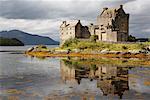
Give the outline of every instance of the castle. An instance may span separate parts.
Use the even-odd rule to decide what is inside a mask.
[[[67,40],[71,38],[84,39],[89,39],[91,35],[97,35],[97,41],[117,42],[126,42],[128,38],[129,26],[129,14],[126,14],[124,10],[123,9],[123,5],[119,5],[121,6],[118,8],[103,8],[103,11],[97,17],[97,21],[96,25],[92,24],[92,23],[88,26],[82,26],[80,20],[64,21],[62,23],[60,27],[60,34],[61,44],[62,44]]]

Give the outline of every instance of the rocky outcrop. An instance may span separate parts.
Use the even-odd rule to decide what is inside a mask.
[[[27,50],[26,52],[42,52],[45,51],[43,52],[48,51],[50,50],[44,45],[37,45],[39,46],[35,46],[28,49]]]

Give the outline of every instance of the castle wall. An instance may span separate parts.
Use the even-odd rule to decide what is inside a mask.
[[[75,27],[75,38],[81,38],[82,36],[81,32],[82,32],[81,28],[82,30],[82,26],[79,22]]]
[[[107,34],[107,41],[112,42],[117,42],[118,40],[117,36],[118,37],[117,31],[111,32],[110,30]]]
[[[75,27],[66,27],[64,28],[60,28],[60,31],[61,35],[60,33],[61,43],[62,43],[66,40],[70,38],[75,38],[75,29],[74,31]]]
[[[87,26],[82,26],[81,33],[81,38],[87,39],[90,38],[91,35],[89,31]]]

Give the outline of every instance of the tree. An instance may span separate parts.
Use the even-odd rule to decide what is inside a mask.
[[[128,36],[128,41],[131,42],[136,42],[136,37],[135,37],[131,35]]]

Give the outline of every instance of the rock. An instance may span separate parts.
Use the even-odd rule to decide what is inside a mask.
[[[130,53],[135,54],[141,54],[139,53],[146,54],[150,52],[147,50],[129,50]]]
[[[140,54],[141,53],[147,54],[148,52],[148,50],[140,50]]]
[[[122,52],[119,54],[124,55],[131,55],[131,53],[129,52]]]
[[[36,46],[36,48],[46,49],[48,48],[44,45],[40,45]]]
[[[72,50],[76,53],[80,53],[82,51],[79,49],[74,49]]]
[[[132,54],[139,54],[140,52],[140,50],[131,50],[127,51],[130,52]]]
[[[150,51],[148,51],[147,55],[150,55]]]
[[[89,53],[94,54],[98,54],[100,52],[96,51],[94,51],[94,50]]]
[[[100,53],[104,54],[108,54],[109,53],[109,49],[105,49],[100,52]]]
[[[147,48],[150,52],[150,44]]]
[[[115,54],[120,54],[122,52],[119,51]]]
[[[110,54],[119,54],[121,52],[117,51],[109,51]]]
[[[39,46],[35,46],[28,49],[27,50],[26,52],[34,52],[39,51],[37,52],[45,51],[49,51],[49,50],[46,46],[42,45],[37,45]]]
[[[67,54],[70,53],[70,50],[66,49],[68,50],[55,50],[54,54],[55,53],[58,54],[59,53],[63,53]]]
[[[150,51],[150,46],[146,46],[144,49],[148,51]]]
[[[34,49],[34,47],[32,47],[28,49],[27,48],[26,52],[32,52]]]

